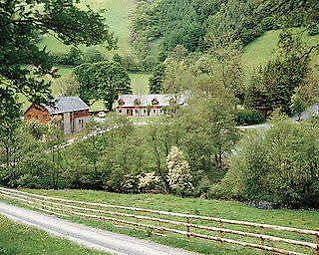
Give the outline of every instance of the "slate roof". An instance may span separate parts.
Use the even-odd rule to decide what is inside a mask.
[[[175,96],[167,94],[151,94],[149,95],[121,95],[118,100],[118,102],[123,101],[124,105],[121,106],[124,107],[134,107],[136,106],[136,102],[139,101],[139,106],[142,107],[153,106],[152,102],[157,99],[158,104],[156,104],[157,106],[162,107],[168,106],[170,105],[170,101],[175,99]],[[179,106],[180,105],[182,105],[186,104],[187,96],[183,95],[177,97]]]
[[[89,107],[81,98],[77,97],[58,97],[60,98],[55,98],[53,101],[54,105],[52,106],[44,105],[44,107],[48,110],[51,115],[55,115],[57,114],[73,112],[78,111],[89,110]]]

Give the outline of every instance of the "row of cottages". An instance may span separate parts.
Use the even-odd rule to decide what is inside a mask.
[[[60,97],[55,99],[48,105],[41,105],[33,104],[25,111],[24,116],[24,121],[26,122],[32,119],[37,119],[39,122],[44,124],[47,123],[53,119],[60,121],[61,125],[61,130],[66,134],[74,133],[81,131],[89,120],[89,107],[83,100],[78,97]]]
[[[140,95],[142,96],[134,95],[123,95],[119,97],[117,104],[116,110],[119,114],[130,117],[135,116],[141,117],[148,116],[159,116],[165,114],[169,111],[172,111],[172,107],[177,105],[178,106],[182,106],[186,104],[186,96],[177,96],[165,94],[152,94],[150,95]]]

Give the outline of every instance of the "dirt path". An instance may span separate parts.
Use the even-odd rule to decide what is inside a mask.
[[[130,255],[195,255],[195,253],[188,252],[183,250],[171,248],[166,246],[147,241],[134,238],[124,235],[96,229],[79,224],[69,222],[58,218],[15,206],[0,202],[0,214],[5,216],[14,221],[32,226],[45,231],[53,235],[73,241],[86,247],[100,250],[111,254]]]

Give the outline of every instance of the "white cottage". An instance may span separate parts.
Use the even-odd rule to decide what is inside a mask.
[[[123,95],[119,97],[118,101],[118,105],[116,108],[116,110],[119,114],[131,117],[132,116],[146,117],[149,116],[159,116],[166,113],[170,111],[177,106],[181,106],[186,104],[186,96],[177,96],[165,94],[152,94],[150,95]]]

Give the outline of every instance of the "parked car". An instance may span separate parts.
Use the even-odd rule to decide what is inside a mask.
[[[98,115],[99,118],[105,118],[106,115],[105,112],[101,111],[103,112],[99,112]]]

